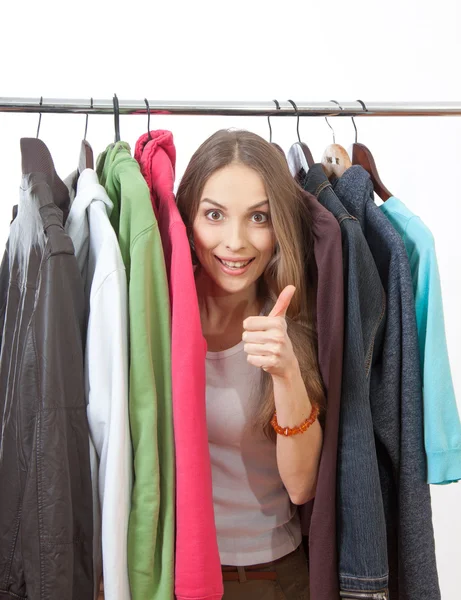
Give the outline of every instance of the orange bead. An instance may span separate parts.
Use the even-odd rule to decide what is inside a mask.
[[[277,414],[275,410],[274,415],[271,421],[271,425],[278,434],[283,435],[287,437],[301,433],[305,432],[315,421],[317,419],[319,412],[319,408],[316,406],[312,406],[311,415],[301,424],[293,428],[286,427],[282,427],[278,424],[277,419]]]

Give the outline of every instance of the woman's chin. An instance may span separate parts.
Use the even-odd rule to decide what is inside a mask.
[[[252,287],[255,283],[254,277],[240,276],[227,276],[220,274],[213,274],[212,279],[215,285],[215,286],[228,293],[235,293],[244,291],[244,290]]]

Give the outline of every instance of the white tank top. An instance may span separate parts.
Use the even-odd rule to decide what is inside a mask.
[[[276,445],[265,437],[263,432],[253,432],[249,426],[260,396],[252,391],[259,385],[260,370],[247,362],[243,340],[235,346],[220,352],[206,352],[206,403],[208,436],[211,459],[214,509],[221,565],[243,566],[276,560],[297,548],[302,539],[301,530],[297,506],[292,503],[280,477],[276,459]]]

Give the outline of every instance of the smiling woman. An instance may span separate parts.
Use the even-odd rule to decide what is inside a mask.
[[[323,433],[316,416],[324,406],[324,393],[317,363],[312,290],[306,278],[312,250],[311,220],[302,190],[291,176],[286,161],[272,145],[251,132],[221,130],[205,141],[192,158],[177,190],[177,204],[188,231],[195,268],[195,278],[203,334],[207,343],[206,380],[207,425],[212,471],[214,509],[225,591],[224,600],[235,598],[301,600],[309,597],[309,581],[297,507],[314,497]]]

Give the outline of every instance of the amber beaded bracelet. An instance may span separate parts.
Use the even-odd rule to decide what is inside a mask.
[[[283,435],[287,437],[301,433],[303,433],[314,423],[318,416],[319,412],[318,406],[312,406],[311,413],[309,417],[300,425],[293,428],[285,427],[284,428],[280,427],[277,421],[277,415],[276,410],[271,421],[271,425],[278,434]]]

